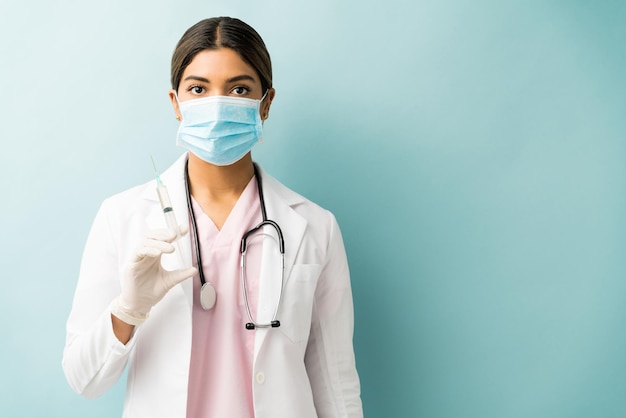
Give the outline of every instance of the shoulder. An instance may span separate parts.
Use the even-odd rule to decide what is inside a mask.
[[[110,210],[129,210],[141,208],[142,202],[150,200],[150,195],[154,193],[155,187],[155,181],[153,180],[140,185],[135,186],[110,196],[103,200],[102,206]]]
[[[283,184],[282,182],[264,171],[262,171],[264,189],[270,189],[274,196],[281,200],[285,204],[289,206],[298,213],[307,218],[313,217],[315,218],[333,216],[330,211]]]
[[[333,213],[327,209],[291,189],[272,176],[262,171],[262,178],[265,197],[268,214],[268,218],[276,217],[279,223],[287,222],[290,227],[298,225],[303,225],[307,232],[306,236],[308,240],[313,240],[318,248],[326,248],[330,242],[340,237],[340,232],[338,223]]]
[[[114,207],[122,207],[127,208],[129,205],[135,207],[140,208],[143,202],[147,202],[151,204],[158,201],[157,186],[155,178],[141,184],[130,188],[115,194],[105,199],[105,204]],[[184,189],[184,169],[187,156],[185,153],[178,157],[176,161],[161,174],[161,177],[172,193],[171,189],[175,189],[177,194],[183,193],[179,191]]]
[[[113,195],[104,200],[103,206],[111,207],[111,210],[140,211],[145,208],[152,208],[158,201],[157,186],[155,178],[141,184],[130,188]],[[184,168],[187,157],[185,152],[169,167],[160,176],[168,187],[170,193],[173,197],[180,198],[184,192]],[[180,202],[173,202],[179,206]]]
[[[298,241],[298,253],[297,264],[325,264],[330,260],[340,260],[346,257],[341,232],[335,216],[332,212],[289,188],[273,177],[262,172],[262,177],[268,217],[277,221],[286,237],[286,241],[291,234],[292,243]],[[300,242],[298,237],[303,238]]]

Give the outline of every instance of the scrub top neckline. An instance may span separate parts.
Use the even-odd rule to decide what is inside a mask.
[[[202,230],[198,231],[200,243],[211,243],[210,248],[226,246],[230,245],[233,239],[241,240],[239,229],[233,219],[241,219],[240,213],[245,214],[251,210],[256,200],[255,197],[258,194],[253,190],[256,186],[255,176],[253,176],[248,183],[240,195],[237,201],[231,210],[223,224],[220,230],[213,220],[207,215],[193,196],[190,196],[193,208],[193,212],[197,223],[199,218],[203,219],[202,223],[204,226]]]

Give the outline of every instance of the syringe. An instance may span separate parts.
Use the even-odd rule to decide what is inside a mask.
[[[186,268],[182,252],[180,247],[179,240],[181,237],[180,229],[173,211],[171,203],[167,189],[160,178],[154,160],[151,156],[156,178],[157,186],[157,192],[164,215],[167,227],[176,233],[176,237],[173,243],[174,247],[179,259],[180,264],[180,268]]]

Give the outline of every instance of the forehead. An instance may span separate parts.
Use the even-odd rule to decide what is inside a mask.
[[[235,76],[246,75],[253,77],[256,82],[260,82],[255,70],[241,58],[237,52],[229,48],[222,48],[214,50],[203,50],[196,55],[185,69],[183,73],[182,80],[189,76],[194,76],[206,78],[215,81],[224,80]]]

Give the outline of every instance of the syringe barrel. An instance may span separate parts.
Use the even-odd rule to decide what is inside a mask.
[[[169,196],[166,186],[162,185],[157,186],[157,191],[162,208],[165,212],[168,207],[171,210],[172,205]]]
[[[172,208],[171,203],[167,189],[165,185],[160,185],[157,187],[157,191],[166,222],[168,228],[176,232],[177,238],[178,240],[181,236],[178,224]]]
[[[181,236],[179,226],[177,222],[174,214],[172,210],[168,210],[170,211],[164,211],[164,214],[167,226],[170,230],[172,230],[176,233],[177,237],[176,239],[180,238]]]

